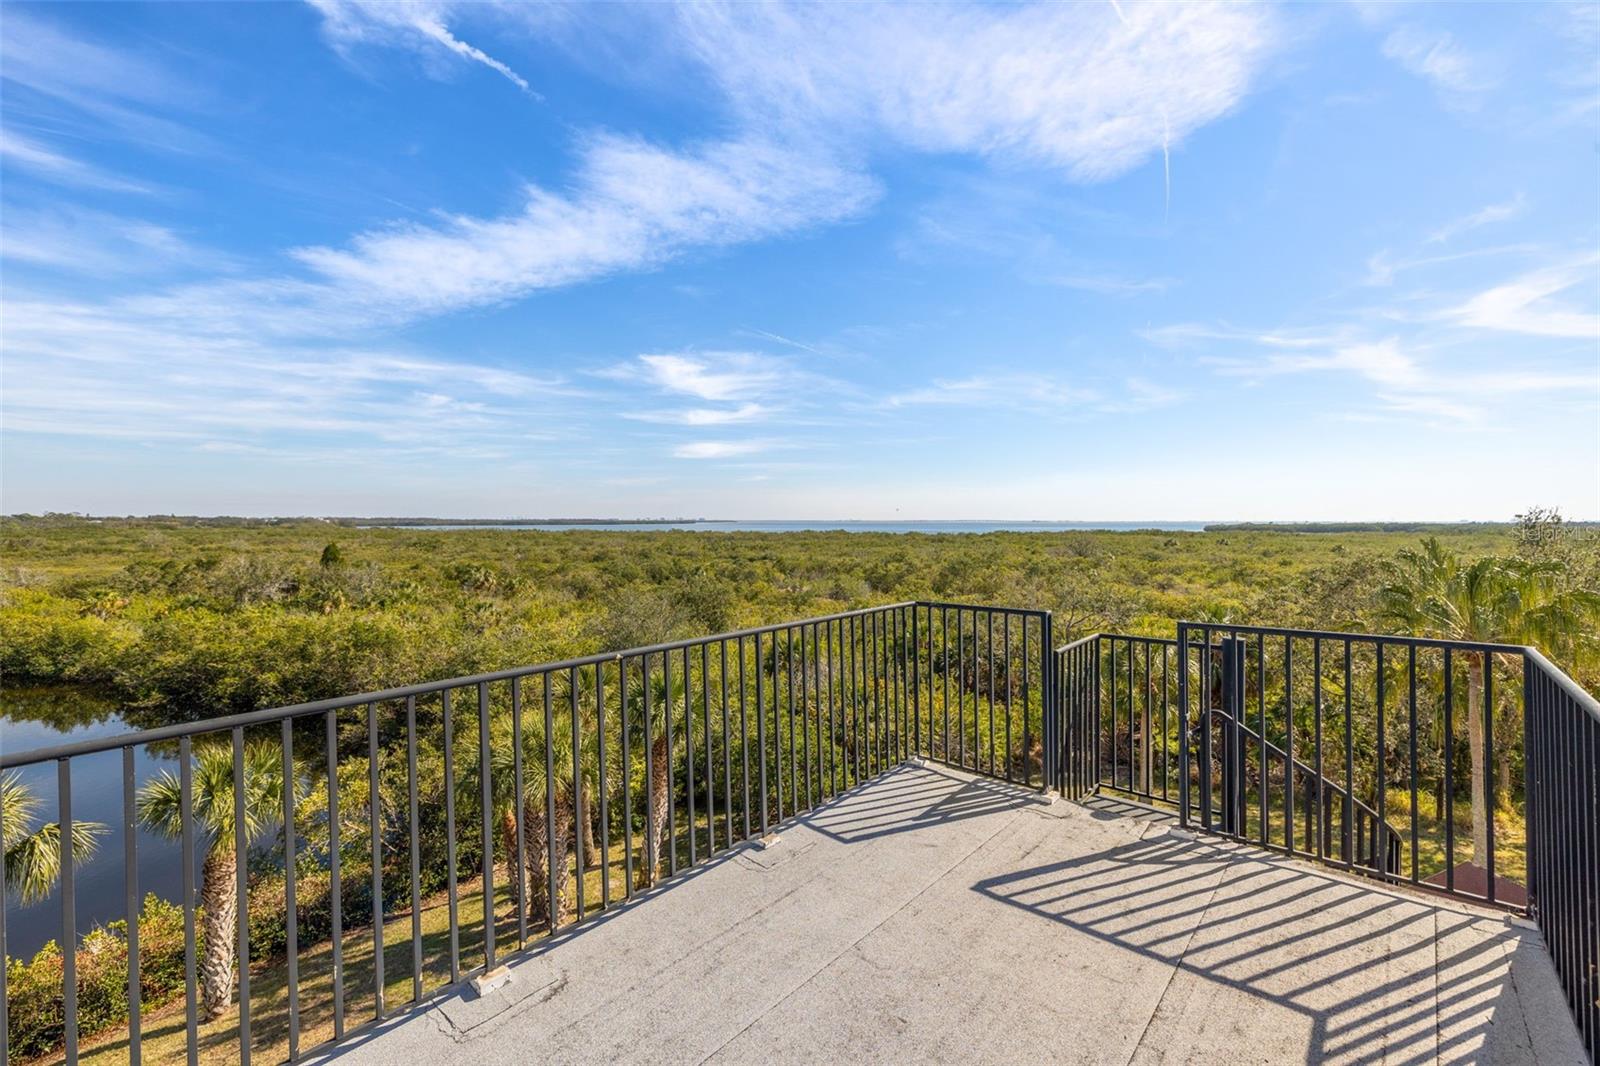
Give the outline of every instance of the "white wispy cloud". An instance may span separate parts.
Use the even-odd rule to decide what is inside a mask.
[[[6,112],[11,122],[44,114],[53,128],[67,128],[88,140],[115,139],[147,151],[157,149],[187,153],[210,150],[213,142],[171,114],[200,111],[209,106],[209,95],[149,56],[111,46],[67,32],[50,19],[12,5],[5,12],[5,32],[0,34],[0,78],[7,84]]]
[[[1509,200],[1500,203],[1490,204],[1450,222],[1436,230],[1428,238],[1429,243],[1445,243],[1460,235],[1485,226],[1512,220],[1522,216],[1526,212],[1527,202],[1524,194],[1518,193]]]
[[[1512,394],[1575,394],[1600,400],[1600,373],[1524,366],[1514,371],[1487,371],[1434,357],[1425,358],[1418,348],[1395,336],[1371,340],[1331,344],[1324,350],[1288,352],[1270,349],[1258,355],[1205,356],[1200,360],[1221,375],[1257,382],[1274,377],[1304,374],[1345,374],[1373,385],[1373,399],[1382,409],[1397,415],[1411,414],[1458,422],[1485,421],[1495,403]]]
[[[308,0],[323,16],[324,32],[337,48],[344,49],[354,45],[380,44],[408,48],[421,52],[425,58],[444,53],[484,66],[505,78],[524,92],[536,96],[526,79],[508,65],[456,36],[447,24],[453,5],[412,0]]]
[[[111,213],[62,205],[54,208],[10,207],[0,219],[0,234],[5,262],[33,264],[71,273],[95,276],[136,275],[148,277],[174,270],[224,271],[234,268],[234,260],[226,255],[197,245],[169,227]]]
[[[1141,412],[1178,403],[1184,399],[1183,392],[1137,377],[1126,378],[1119,386],[1082,384],[1048,373],[1017,372],[982,374],[953,379],[937,379],[916,388],[890,394],[881,403],[888,408],[910,408],[934,406],[1024,411],[1053,417],[1070,417],[1091,414],[1120,414]]]
[[[957,379],[936,379],[925,385],[888,396],[884,402],[888,407],[906,407],[932,405],[986,407],[1009,407],[1042,406],[1074,408],[1099,400],[1099,393],[1047,375],[1020,373],[976,375]]]
[[[1538,245],[1530,243],[1516,243],[1477,248],[1444,254],[1398,257],[1388,249],[1381,250],[1368,258],[1366,265],[1366,274],[1361,284],[1374,287],[1385,287],[1395,283],[1399,275],[1425,268],[1468,260],[1537,253],[1541,250]]]
[[[1418,25],[1408,24],[1396,28],[1387,35],[1382,46],[1383,54],[1411,73],[1432,83],[1436,88],[1457,99],[1493,88],[1498,80],[1485,58],[1467,49],[1448,32],[1430,30]]]
[[[691,352],[642,354],[630,360],[593,370],[590,375],[629,389],[632,395],[622,416],[630,420],[668,426],[698,428],[759,423],[767,424],[807,422],[822,397],[848,395],[853,391],[846,385],[801,366],[789,358],[748,351],[699,350]],[[692,406],[668,406],[684,398],[700,402]]]
[[[1109,6],[1054,4],[1019,7],[967,5],[688,5],[677,10],[677,21],[691,51],[723,86],[733,106],[763,123],[780,122],[792,128],[823,127],[860,136],[885,135],[924,151],[976,153],[1061,167],[1077,180],[1095,181],[1117,176],[1238,105],[1277,38],[1272,12],[1257,6],[1201,3],[1192,5],[1130,4],[1120,18]]]
[[[747,403],[731,408],[694,408],[675,410],[625,412],[624,417],[634,420],[662,424],[700,427],[749,423],[763,420],[771,414],[771,409],[760,404]]]
[[[673,457],[685,459],[725,459],[760,453],[771,449],[774,445],[772,441],[758,440],[719,440],[689,442],[674,446]]]
[[[635,362],[607,371],[610,376],[624,380],[633,378],[670,393],[685,395],[704,401],[734,401],[773,394],[795,378],[787,362],[757,353],[745,352],[703,352],[690,354],[641,354]]]
[[[78,159],[70,157],[36,140],[23,136],[12,130],[0,130],[0,164],[23,169],[61,183],[82,187],[122,192],[147,193],[151,191],[147,185],[126,179]]]
[[[877,197],[877,185],[869,178],[798,150],[759,140],[718,141],[680,151],[638,139],[607,135],[592,138],[583,150],[580,167],[568,192],[529,187],[519,212],[492,218],[457,216],[438,226],[406,226],[360,234],[343,247],[303,247],[292,254],[316,276],[312,299],[354,305],[377,318],[408,318],[512,299],[536,290],[577,283],[621,271],[653,268],[692,249],[753,241],[855,216]]]
[[[491,449],[511,450],[554,431],[572,389],[559,379],[491,365],[441,360],[401,350],[291,345],[269,339],[196,335],[172,324],[116,312],[92,303],[14,296],[5,302],[6,343],[4,409],[7,431],[125,439],[209,442],[216,446],[247,447],[263,441],[342,442],[356,451],[382,444],[452,454]]]
[[[1594,293],[1600,256],[1589,254],[1527,273],[1481,292],[1439,314],[1440,320],[1457,326],[1546,337],[1600,339],[1600,314],[1594,311]],[[1580,307],[1554,298],[1585,284],[1586,306]]]

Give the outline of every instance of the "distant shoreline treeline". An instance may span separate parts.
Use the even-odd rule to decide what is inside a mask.
[[[1509,528],[1516,523],[1463,521],[1457,522],[1251,522],[1207,524],[1204,528],[1204,532],[1347,533],[1411,533],[1424,534],[1446,532],[1494,532]],[[1600,522],[1566,521],[1565,525],[1577,528],[1600,528]]]
[[[46,524],[91,523],[95,524],[136,523],[166,524],[187,527],[262,527],[313,524],[356,528],[573,526],[578,527],[602,525],[657,526],[721,523],[725,520],[683,517],[673,518],[558,517],[552,518],[458,518],[383,516],[292,516],[264,517],[175,515],[123,516],[53,512],[42,514],[0,514],[0,521]],[[1500,521],[1425,522],[1421,521],[1350,521],[1285,522],[1280,521],[1208,523],[1200,530],[1207,533],[1269,532],[1276,533],[1437,533],[1500,532],[1511,528],[1517,523]],[[1158,525],[1147,530],[1116,523],[1111,532],[1146,532],[1163,528]],[[1569,527],[1600,529],[1600,521],[1565,521]]]

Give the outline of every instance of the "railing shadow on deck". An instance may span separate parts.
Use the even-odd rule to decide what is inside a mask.
[[[1099,851],[978,881],[974,892],[1208,982],[1302,1014],[1311,1024],[1305,1062],[1376,1060],[1409,1065],[1461,1058],[1482,1043],[1489,1062],[1509,1035],[1495,1030],[1517,1001],[1507,940],[1517,952],[1540,949],[1536,933],[1508,924],[1503,931],[1485,931],[1481,923],[1489,919],[1461,908],[1332,877],[1285,858],[1174,834],[1161,834]],[[1431,963],[1369,983],[1360,980],[1375,964],[1437,954]],[[1090,801],[1083,806],[1121,816],[1125,802]]]

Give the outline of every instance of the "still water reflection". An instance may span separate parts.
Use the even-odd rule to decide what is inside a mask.
[[[76,924],[80,935],[96,924],[105,924],[125,917],[123,786],[122,755],[118,750],[72,760],[72,803],[74,819],[101,823],[107,828],[92,859],[78,862],[74,878]],[[0,689],[0,749],[9,754],[164,724],[147,720],[148,712],[132,716],[92,691],[66,686]],[[59,888],[45,900],[21,907],[8,894],[5,909],[6,952],[13,957],[30,958],[47,940],[61,940],[62,917]],[[136,832],[138,890],[140,898],[151,892],[176,900],[182,893],[181,851],[178,843],[139,827]],[[41,802],[39,819],[48,822],[58,818],[57,763],[49,762],[14,771]],[[134,765],[136,784],[140,785],[176,763],[174,742],[172,750],[136,749]]]

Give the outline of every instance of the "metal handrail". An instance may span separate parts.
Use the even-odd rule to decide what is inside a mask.
[[[710,642],[749,638],[804,626],[857,618],[872,614],[923,605],[918,601],[903,601],[892,604],[755,627],[560,660],[552,663],[529,665],[260,710],[29,750],[12,754],[0,754],[0,771],[57,759],[68,758],[199,735],[277,723],[281,720],[432,694],[444,691],[534,676],[692,648]]]

